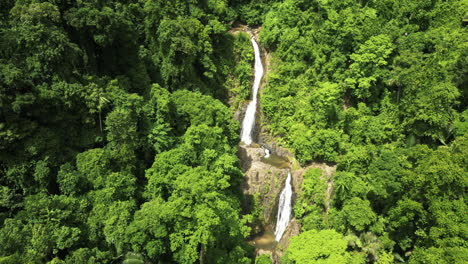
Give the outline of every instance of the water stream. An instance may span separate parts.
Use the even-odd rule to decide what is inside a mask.
[[[270,150],[269,149],[265,149],[265,154],[264,158],[266,159],[270,157]]]
[[[278,208],[276,228],[273,235],[272,229],[270,232],[265,232],[265,234],[254,241],[257,247],[274,247],[276,244],[273,239],[280,241],[289,223],[291,212],[292,189],[291,182],[291,172],[289,170],[284,189],[280,193]],[[255,73],[254,82],[252,88],[252,99],[248,104],[242,124],[241,141],[247,145],[253,144],[253,131],[255,126],[257,106],[257,96],[261,81],[264,71],[261,59],[259,47],[253,36],[251,40],[255,55],[255,60],[254,67]],[[280,168],[285,169],[289,167],[289,162],[283,158],[274,153],[270,153],[270,150],[265,148],[265,156],[260,159],[264,162]]]
[[[257,95],[263,74],[263,67],[261,59],[259,47],[253,36],[252,36],[251,41],[254,49],[255,57],[255,66],[254,64],[255,74],[254,81],[252,89],[252,99],[248,105],[242,124],[241,141],[248,145],[252,143],[253,139],[252,138],[252,132],[254,128],[255,124],[255,119],[257,107]]]
[[[291,201],[292,195],[291,176],[291,172],[289,172],[286,181],[285,186],[280,195],[278,207],[277,220],[275,232],[275,237],[276,241],[280,241],[288,225],[290,219],[291,213]]]

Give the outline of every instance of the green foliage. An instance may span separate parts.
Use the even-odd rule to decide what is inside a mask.
[[[268,254],[262,254],[258,256],[255,260],[255,264],[272,264],[271,256]]]
[[[343,239],[342,235],[333,230],[324,230],[320,231],[314,230],[309,230],[291,239],[291,242],[282,260],[282,263],[295,263],[299,264],[316,263],[364,263],[364,259],[361,257],[353,255],[346,251],[347,246],[347,242]]]
[[[466,31],[453,16],[446,13],[449,8],[441,2],[432,5],[423,5],[420,20],[408,15],[422,7],[412,3],[400,5],[392,1],[382,5],[373,0],[364,6],[350,2],[331,3],[324,1],[307,3],[291,0],[274,5],[267,15],[260,36],[263,43],[274,51],[269,81],[262,98],[265,114],[268,119],[270,131],[287,139],[287,144],[296,149],[302,162],[308,162],[317,157],[308,158],[313,153],[304,149],[311,136],[325,128],[342,129],[349,135],[355,144],[360,144],[359,138],[379,144],[397,140],[401,133],[413,133],[420,137],[430,137],[445,144],[450,137],[451,125],[456,119],[456,108],[461,86],[457,78],[463,63],[458,55],[466,52],[466,37],[461,37],[460,32]],[[326,100],[316,93],[321,85],[330,94],[335,94],[335,100]],[[434,23],[430,27],[430,21],[435,20],[435,12],[443,12],[447,24]],[[444,37],[452,45],[452,49],[445,48],[441,41]],[[331,145],[337,153],[342,154],[344,149]],[[327,161],[335,161],[333,155],[325,155]],[[352,111],[359,105],[359,114]],[[453,13],[461,12],[453,6]],[[455,1],[457,6],[463,1]],[[314,142],[319,145],[324,143]]]
[[[166,262],[193,263],[202,260],[207,263],[247,263],[249,252],[244,239],[249,230],[240,212],[240,198],[238,190],[242,177],[235,154],[239,129],[227,105],[229,92],[247,98],[252,74],[251,62],[253,57],[249,38],[244,34],[234,37],[226,32],[230,24],[238,15],[231,3],[225,0],[195,1],[55,1],[10,0],[0,3],[0,141],[0,263],[75,263]]]
[[[132,253],[127,253],[124,261],[123,264],[144,264],[144,260],[142,256],[138,254]]]
[[[303,124],[291,127],[291,138],[295,142],[291,145],[295,148],[298,159],[302,162],[308,162],[315,159],[333,162],[333,161],[337,161],[339,152],[343,148],[342,143],[344,139],[339,131],[329,129],[317,130],[316,131],[308,130]]]
[[[460,231],[466,228],[464,193],[466,186],[466,112],[467,31],[466,23],[461,23],[467,7],[466,1],[359,1],[317,1],[285,0],[272,5],[265,17],[259,39],[271,54],[268,77],[260,97],[267,131],[279,139],[280,143],[293,150],[299,162],[306,166],[314,162],[327,162],[337,166],[336,172],[330,180],[332,184],[330,210],[323,210],[321,182],[314,182],[313,188],[307,187],[309,174],[304,175],[304,190],[311,190],[299,194],[294,207],[295,216],[299,219],[305,232],[332,227],[347,236],[349,251],[366,256],[368,262],[387,263],[399,262],[428,263],[463,263],[462,250],[466,248],[466,234]],[[302,262],[313,261],[304,257]]]
[[[387,252],[383,252],[379,257],[378,261],[375,263],[382,264],[389,264],[394,263],[394,256],[391,254]]]
[[[324,218],[323,213],[323,209],[315,205],[312,205],[305,208],[307,213],[304,217],[303,215],[302,223],[303,225],[301,229],[305,231],[314,229],[316,230],[320,230],[324,229],[328,226]],[[302,215],[298,213],[297,205],[295,205],[294,211],[296,216],[299,217]]]
[[[351,54],[350,57],[353,63],[349,66],[350,76],[345,81],[350,87],[353,93],[353,95],[360,99],[369,98],[371,95],[370,88],[375,86],[379,79],[385,78],[389,71],[384,68],[388,63],[387,60],[393,49],[391,41],[388,35],[380,34],[382,35],[373,36],[359,47],[356,53]]]
[[[0,263],[113,263],[128,262],[195,263],[250,263],[251,251],[244,241],[250,230],[247,224],[260,219],[258,211],[241,216],[239,188],[242,178],[235,147],[238,143],[239,124],[233,120],[228,101],[235,110],[250,96],[253,54],[248,35],[226,33],[236,20],[252,25],[262,25],[260,41],[269,52],[269,71],[260,97],[265,128],[294,152],[302,164],[321,160],[338,166],[332,178],[330,209],[325,199],[326,184],[317,170],[309,170],[305,175],[302,193],[297,197],[294,211],[305,232],[293,239],[284,257],[284,263],[360,263],[364,262],[453,263],[467,263],[467,225],[465,196],[468,158],[467,115],[468,38],[466,23],[462,21],[468,6],[465,0],[441,1],[383,0],[355,1],[251,0],[165,1],[100,1],[4,0],[0,7]]]
[[[409,263],[413,264],[420,263],[460,263],[464,263],[468,260],[466,254],[468,253],[466,247],[460,247],[440,248],[432,247],[426,249],[420,248],[416,248],[410,259]]]
[[[260,25],[264,22],[264,18],[268,11],[275,2],[280,2],[277,0],[262,0],[254,1],[244,0],[240,0],[233,3],[238,15],[238,19],[243,22],[249,25]]]
[[[241,32],[234,36],[234,49],[236,65],[234,69],[230,75],[228,81],[226,85],[230,87],[230,91],[231,95],[234,99],[233,105],[236,109],[241,106],[244,101],[249,99],[250,94],[251,90],[251,85],[253,77],[253,73],[252,66],[254,58],[253,48],[250,39],[250,37],[247,33]]]
[[[80,243],[82,232],[79,227],[79,223],[84,207],[78,199],[62,196],[49,196],[42,194],[27,196],[24,205],[24,210],[19,213],[15,219],[10,218],[6,220],[0,232],[1,251],[3,256],[16,256],[15,252],[27,250],[16,260],[22,262],[38,262],[46,260],[48,256],[55,255],[64,250],[68,250],[74,247]]]
[[[321,206],[325,206],[325,192],[327,185],[322,174],[322,170],[318,168],[314,168],[306,171],[304,175],[304,179],[302,189],[303,187],[304,196],[309,198],[313,203]]]
[[[318,168],[310,168],[304,174],[304,180],[302,184],[302,192],[298,194],[298,197],[294,205],[294,213],[297,218],[300,219],[303,225],[302,228],[305,231],[313,229],[320,230],[326,227],[322,214],[325,208],[325,193],[327,188],[327,184],[322,174],[322,170]]]
[[[367,182],[362,179],[351,172],[344,172],[340,171],[335,173],[334,177],[335,195],[334,199],[338,207],[339,202],[344,202],[354,197],[365,197],[369,191],[369,187],[367,186]]]
[[[370,202],[367,200],[362,200],[357,197],[355,197],[350,200],[344,201],[342,212],[343,216],[351,227],[353,227],[357,232],[362,231],[376,220],[376,215],[370,207]]]

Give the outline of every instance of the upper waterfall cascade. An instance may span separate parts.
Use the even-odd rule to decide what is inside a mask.
[[[242,124],[241,141],[248,145],[249,145],[253,142],[252,136],[252,132],[254,128],[255,124],[255,119],[257,107],[257,97],[258,91],[261,81],[263,74],[263,67],[260,54],[260,50],[258,45],[253,36],[251,40],[255,55],[255,66],[254,64],[255,74],[254,81],[252,89],[252,100],[249,102]]]
[[[286,181],[285,186],[280,195],[278,207],[277,220],[275,232],[275,237],[276,241],[280,241],[289,223],[291,212],[292,189],[291,182],[291,174],[289,171]]]

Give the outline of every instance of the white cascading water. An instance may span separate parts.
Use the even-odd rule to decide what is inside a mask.
[[[253,95],[252,100],[248,105],[243,122],[242,123],[241,141],[248,145],[252,144],[252,133],[255,123],[255,119],[257,104],[257,95],[260,84],[263,74],[263,67],[260,55],[259,47],[253,36],[252,36],[251,41],[254,49],[255,57],[255,74],[254,81],[252,89]]]
[[[270,150],[265,148],[265,154],[264,158],[269,158],[270,156]]]
[[[292,190],[291,181],[291,174],[289,171],[286,181],[285,186],[280,195],[278,207],[277,220],[275,232],[275,237],[276,241],[280,241],[288,225],[290,219],[291,211]]]

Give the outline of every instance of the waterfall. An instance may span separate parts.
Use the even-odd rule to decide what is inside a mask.
[[[265,149],[265,154],[264,158],[269,158],[270,156],[270,150],[266,148]]]
[[[280,241],[288,225],[290,219],[291,211],[292,186],[291,185],[291,172],[289,172],[286,181],[285,186],[280,195],[278,207],[277,220],[275,232],[275,237],[276,241]]]
[[[263,74],[263,67],[260,55],[259,47],[253,36],[252,36],[251,40],[255,55],[255,67],[254,65],[255,72],[255,76],[253,85],[252,90],[252,99],[249,103],[246,111],[244,119],[242,123],[241,141],[248,145],[252,144],[252,132],[255,125],[255,119],[257,104],[257,95],[260,84]]]

